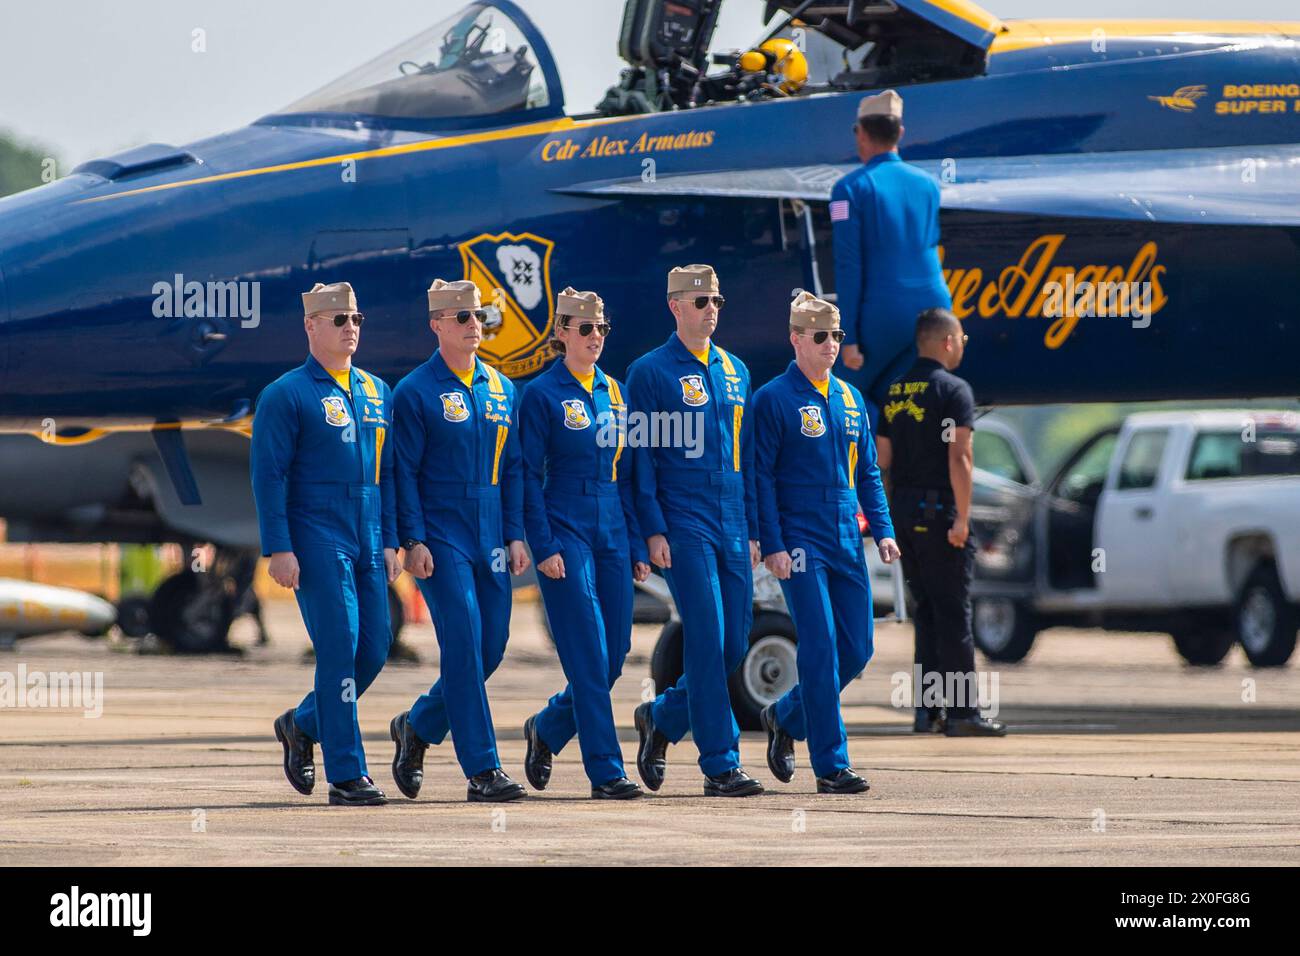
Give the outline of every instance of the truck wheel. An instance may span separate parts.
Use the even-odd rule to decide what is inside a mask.
[[[740,665],[728,678],[733,712],[740,728],[751,731],[761,729],[759,714],[761,710],[781,697],[797,683],[797,638],[793,621],[788,615],[773,611],[763,611],[755,614],[749,637],[749,650]]]
[[[1275,566],[1270,562],[1258,564],[1244,585],[1235,610],[1234,619],[1236,635],[1252,665],[1259,667],[1281,666],[1288,661],[1296,645],[1298,622],[1296,609],[1288,603],[1280,585]]]
[[[1017,662],[1025,658],[1031,649],[1039,629],[1039,624],[1033,611],[1020,602],[1008,598],[980,597],[972,601],[972,621],[974,642],[983,654],[991,660],[1002,662]]]
[[[149,612],[149,600],[147,596],[135,594],[124,597],[118,602],[116,623],[124,636],[130,638],[142,638],[148,635],[150,631]]]
[[[1212,624],[1183,625],[1171,633],[1177,651],[1189,665],[1207,667],[1220,664],[1233,645],[1235,638],[1231,629],[1225,626],[1216,626]]]
[[[683,628],[680,620],[670,620],[662,629],[651,657],[651,677],[654,683],[655,694],[659,694],[676,683],[684,672]]]

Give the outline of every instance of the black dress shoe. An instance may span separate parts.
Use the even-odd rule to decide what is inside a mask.
[[[706,776],[703,793],[707,796],[740,797],[755,795],[763,793],[763,788],[760,782],[751,777],[741,768],[735,768],[715,777]]]
[[[467,800],[471,802],[504,802],[513,800],[526,796],[526,791],[523,786],[512,781],[499,767],[476,775],[468,780]]]
[[[644,793],[639,786],[625,777],[621,777],[592,788],[592,799],[624,800],[642,797]]]
[[[404,796],[413,799],[417,797],[422,786],[423,774],[423,760],[428,744],[418,737],[410,723],[408,710],[394,717],[390,723],[390,736],[396,746],[392,767],[393,776],[398,788]]]
[[[652,702],[645,702],[638,706],[634,713],[634,723],[640,738],[637,757],[638,771],[647,787],[652,791],[658,791],[663,783],[666,767],[666,751],[669,742],[665,735],[658,731],[654,724],[652,712]]]
[[[943,733],[945,722],[944,710],[940,709],[916,708],[914,717],[913,732],[922,734]]]
[[[293,717],[293,710],[288,710],[274,721],[274,729],[276,737],[282,744],[284,752],[283,766],[286,777],[295,790],[305,795],[310,795],[313,791],[315,782],[314,765],[314,741],[298,729]]]
[[[330,783],[329,800],[330,805],[369,806],[383,805],[387,803],[384,793],[377,788],[369,777],[361,777],[339,783]]]
[[[830,777],[824,778],[817,778],[817,792],[827,794],[852,794],[866,792],[869,788],[868,781],[850,769],[845,768],[838,771]]]
[[[1005,724],[999,721],[987,719],[977,713],[969,716],[955,717],[948,716],[944,732],[949,737],[998,737],[1005,736],[1007,732]]]
[[[780,782],[787,783],[792,779],[795,767],[794,739],[779,726],[774,703],[762,709],[759,716],[761,725],[768,735],[767,760],[770,771]]]
[[[553,756],[546,744],[542,741],[536,729],[536,714],[526,720],[524,726],[524,735],[526,743],[525,768],[526,778],[533,788],[540,791],[547,787],[552,773]]]

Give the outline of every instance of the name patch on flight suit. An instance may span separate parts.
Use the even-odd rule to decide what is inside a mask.
[[[859,430],[861,422],[859,410],[845,408],[845,428],[847,437],[856,441],[859,437]]]
[[[681,384],[683,401],[686,405],[696,407],[706,404],[710,398],[704,386],[703,377],[698,374],[682,376],[679,380]]]
[[[807,405],[799,408],[801,420],[801,433],[808,437],[821,437],[825,432],[825,426],[822,416],[821,408],[815,405]]]
[[[344,427],[350,425],[352,421],[345,402],[343,398],[336,396],[328,396],[321,399],[324,408],[326,424],[337,427]]]
[[[378,398],[367,398],[366,403],[362,410],[362,420],[363,424],[373,424],[382,426],[387,424],[384,417],[384,404],[382,399]]]
[[[588,428],[590,424],[590,420],[583,402],[579,399],[561,400],[564,413],[564,424],[566,428],[573,430],[582,430]]]
[[[469,416],[469,410],[465,403],[463,393],[457,392],[439,394],[443,404],[443,414],[445,419],[450,422],[461,422],[467,420]]]

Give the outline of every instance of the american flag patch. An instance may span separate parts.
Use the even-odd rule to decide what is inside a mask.
[[[831,223],[843,221],[847,221],[850,217],[848,200],[839,200],[830,202],[829,207]]]

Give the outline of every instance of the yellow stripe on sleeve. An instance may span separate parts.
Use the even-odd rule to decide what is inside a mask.
[[[499,465],[501,457],[508,434],[508,428],[503,425],[498,425],[491,482],[494,485],[498,484],[499,474]]]
[[[735,376],[735,368],[729,355],[722,349],[715,345],[720,360],[723,366],[725,374]]]
[[[736,404],[733,408],[733,417],[734,421],[733,430],[733,461],[734,471],[739,472],[741,469],[741,430],[744,407]]]
[[[618,473],[618,464],[625,446],[624,422],[615,421],[618,432],[617,444],[611,471],[611,481],[617,481]],[[613,378],[607,378],[611,406],[620,406],[624,404],[618,384]]]

